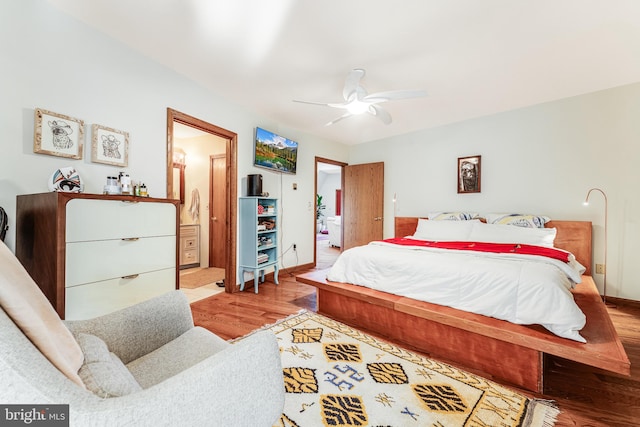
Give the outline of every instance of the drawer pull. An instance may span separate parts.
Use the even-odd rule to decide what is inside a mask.
[[[130,275],[120,277],[123,279],[134,279],[138,277],[140,275],[138,274],[134,274]]]
[[[135,200],[122,200],[123,203],[129,203],[134,204],[139,203],[139,201]]]
[[[131,238],[123,238],[120,240],[125,241],[137,241],[140,239],[137,237],[133,237]]]

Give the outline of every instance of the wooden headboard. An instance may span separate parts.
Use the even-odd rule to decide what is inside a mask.
[[[554,243],[555,247],[571,252],[582,265],[586,267],[585,275],[591,275],[592,257],[592,223],[589,221],[550,221],[544,226],[548,228],[557,228],[557,234]],[[416,229],[419,217],[396,217],[394,233],[395,237],[404,237],[413,234]]]

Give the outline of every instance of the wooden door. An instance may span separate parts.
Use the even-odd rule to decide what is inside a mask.
[[[344,171],[344,203],[342,215],[343,250],[366,244],[374,240],[381,240],[383,236],[384,186],[384,162],[345,166]]]
[[[209,245],[209,267],[225,268],[226,264],[226,247],[227,243],[226,228],[226,155],[215,155],[210,157],[210,190]]]

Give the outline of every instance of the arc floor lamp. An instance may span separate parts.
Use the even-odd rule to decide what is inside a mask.
[[[602,189],[598,188],[589,189],[584,202],[585,207],[589,205],[589,198],[592,192],[595,191],[601,193],[604,198],[604,237],[604,269],[603,274],[604,278],[603,285],[603,293],[602,298],[604,303],[606,304],[607,288],[607,249],[607,236],[608,214],[608,201],[606,193]]]

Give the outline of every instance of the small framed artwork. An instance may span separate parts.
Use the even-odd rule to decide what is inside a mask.
[[[481,192],[481,156],[479,155],[466,157],[458,158],[457,168],[458,178],[458,193],[477,193]]]
[[[128,164],[129,133],[100,125],[94,124],[92,127],[92,162],[113,165],[122,167],[126,167]]]
[[[83,155],[84,131],[84,124],[83,120],[41,109],[36,107],[35,112],[34,153],[44,154],[75,159],[82,159]]]

